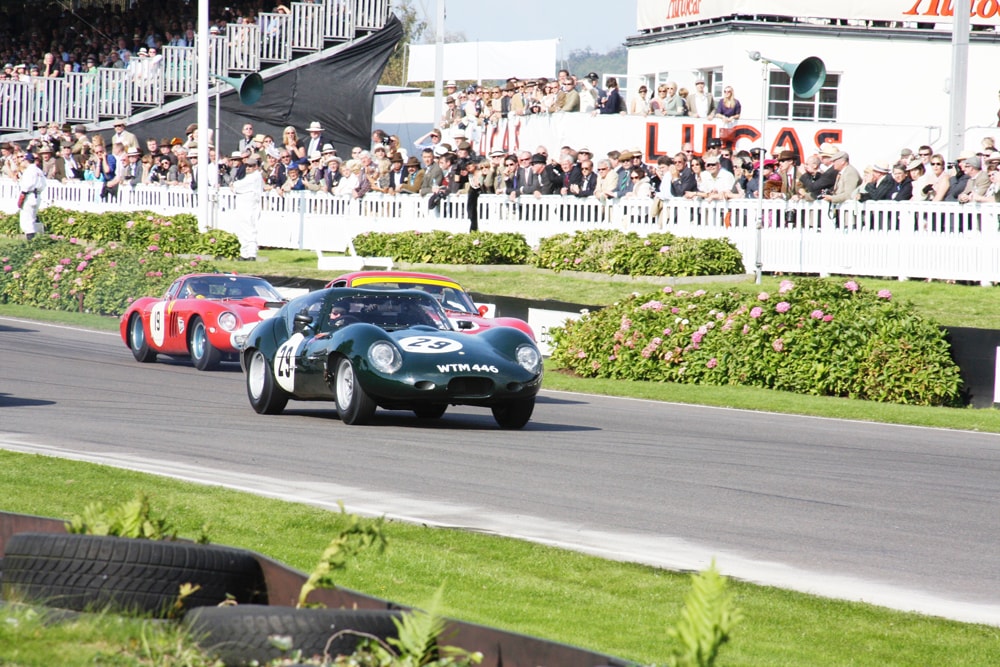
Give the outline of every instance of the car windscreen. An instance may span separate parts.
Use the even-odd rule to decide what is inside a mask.
[[[426,280],[401,278],[397,280],[385,279],[375,282],[366,282],[362,285],[355,285],[369,289],[415,289],[426,293],[432,296],[447,310],[463,312],[471,314],[478,314],[478,310],[475,304],[466,292],[458,284]]]
[[[360,322],[371,324],[390,331],[408,328],[415,326],[429,326],[439,330],[451,330],[447,316],[434,298],[424,294],[396,294],[380,292],[376,293],[333,297],[326,321],[321,323],[321,330],[333,330],[349,324]]]
[[[213,275],[209,276],[200,276],[189,279],[184,286],[181,296],[188,298],[227,299],[242,299],[250,297],[259,297],[269,301],[281,301],[285,299],[266,280],[251,276],[224,275]]]

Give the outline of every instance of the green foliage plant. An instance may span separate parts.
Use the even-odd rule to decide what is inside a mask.
[[[76,239],[78,243],[105,244],[112,242],[137,250],[172,254],[212,256],[222,259],[239,257],[239,240],[234,234],[221,230],[199,231],[197,217],[191,214],[164,216],[148,211],[116,211],[96,213],[71,211],[57,207],[46,207],[39,212],[39,220],[44,226],[46,234],[67,239]],[[17,214],[8,216],[0,216],[0,234],[15,235],[19,233]]]
[[[309,607],[307,600],[310,593],[317,588],[335,588],[334,574],[345,570],[351,561],[363,552],[370,549],[382,554],[387,546],[384,528],[385,524],[384,516],[374,519],[363,518],[346,512],[342,503],[339,503],[341,518],[347,522],[325,548],[318,562],[301,588],[297,607]]]
[[[87,505],[82,513],[74,516],[65,523],[66,532],[72,534],[125,537],[136,539],[159,540],[176,540],[177,531],[168,518],[155,515],[151,509],[148,497],[140,492],[132,499],[109,508],[99,501]]]
[[[480,664],[484,656],[479,652],[471,652],[458,647],[438,644],[446,626],[446,619],[440,614],[444,587],[440,586],[436,591],[426,610],[418,609],[403,613],[399,619],[393,618],[399,637],[391,637],[383,641],[369,635],[354,654],[336,657],[333,664],[342,667],[465,667]],[[331,637],[331,644],[340,634],[354,632],[348,630]]]
[[[868,291],[852,280],[799,279],[782,281],[776,293],[684,291],[665,286],[661,292],[634,296],[553,331],[553,364],[583,377],[759,387],[813,395],[838,396],[901,404],[943,406],[961,406],[961,378],[940,326],[918,315],[911,304],[893,300],[890,290]]]
[[[198,258],[183,257],[156,249],[135,250],[116,241],[99,244],[84,242],[76,238],[68,239],[54,235],[40,237],[7,247],[0,259],[0,302],[56,310],[86,312],[107,315],[121,315],[134,299],[142,296],[162,294],[175,278],[186,273],[199,271],[212,272],[215,266]]]
[[[701,239],[677,237],[669,233],[657,233],[642,237],[633,232],[626,233],[617,230],[601,229],[551,236],[542,240],[533,259],[536,266],[557,271],[581,271],[616,275],[651,276],[686,276],[733,275],[745,273],[741,252],[727,239]]]
[[[671,667],[712,667],[717,659],[720,648],[730,640],[734,627],[743,619],[740,610],[735,606],[732,594],[727,591],[727,580],[717,571],[714,558],[709,568],[691,576],[691,589],[686,595],[681,615],[675,625],[667,630],[668,635],[680,644],[673,652],[668,663]]]
[[[441,231],[424,232],[410,231],[399,233],[368,232],[352,238],[356,252],[363,256],[393,257],[398,262],[480,265],[488,264],[513,265],[526,264],[532,251],[521,234],[477,232],[458,234]]]

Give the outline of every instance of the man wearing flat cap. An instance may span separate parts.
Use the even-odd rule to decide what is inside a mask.
[[[831,164],[837,175],[832,193],[819,198],[833,204],[839,204],[849,200],[862,181],[860,174],[849,162],[849,155],[846,151],[840,150],[831,156]]]

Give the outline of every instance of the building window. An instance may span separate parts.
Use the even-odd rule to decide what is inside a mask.
[[[806,121],[820,121],[829,122],[837,120],[838,91],[839,87],[839,74],[827,74],[824,85],[812,99],[800,99],[792,93],[789,75],[783,71],[773,70],[769,72],[769,91],[768,118],[775,120]]]

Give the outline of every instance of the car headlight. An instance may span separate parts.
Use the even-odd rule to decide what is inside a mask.
[[[402,357],[395,346],[388,342],[384,341],[375,342],[369,349],[368,356],[373,367],[382,373],[391,374],[399,370],[402,364]]]
[[[229,311],[225,311],[218,316],[218,325],[224,330],[230,332],[234,331],[238,326],[238,319],[236,315]]]
[[[520,345],[516,351],[516,360],[521,367],[533,374],[538,374],[541,369],[541,356],[537,348],[532,345]]]

